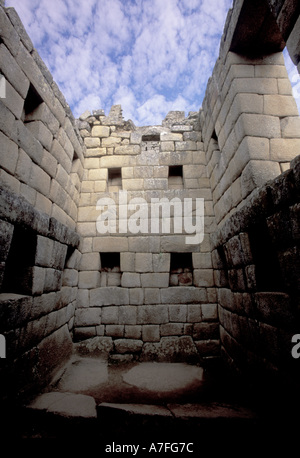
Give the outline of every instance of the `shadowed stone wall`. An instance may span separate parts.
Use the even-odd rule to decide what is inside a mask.
[[[1,239],[0,260],[0,333],[6,337],[7,358],[1,360],[1,395],[9,391],[24,391],[33,386],[44,385],[54,372],[72,353],[72,333],[77,293],[77,273],[80,257],[78,249],[79,237],[76,231],[77,213],[83,169],[83,143],[74,126],[74,120],[70,110],[47,69],[34,48],[14,9],[0,7],[0,73],[5,77],[6,97],[0,99],[0,235]],[[71,268],[75,273],[71,279],[69,274]]]

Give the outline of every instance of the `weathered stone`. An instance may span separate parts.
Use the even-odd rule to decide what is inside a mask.
[[[127,353],[137,353],[141,351],[143,344],[144,343],[140,340],[126,339],[118,339],[114,341],[114,343],[115,349],[117,353],[122,353],[120,354]]]

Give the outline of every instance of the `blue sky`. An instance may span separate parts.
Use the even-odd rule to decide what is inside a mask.
[[[113,104],[122,104],[124,119],[130,119],[138,126],[160,124],[170,110],[194,111],[198,111],[201,106],[207,83],[219,53],[219,44],[228,10],[233,5],[231,0],[52,0],[6,0],[6,6],[13,6],[18,13],[35,47],[50,70],[71,108],[76,118],[86,110],[104,109],[107,115]],[[292,65],[288,62],[296,84],[298,80]]]

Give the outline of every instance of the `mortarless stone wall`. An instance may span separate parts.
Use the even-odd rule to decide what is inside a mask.
[[[80,257],[78,247],[80,239],[76,231],[77,213],[83,169],[83,142],[75,127],[75,121],[70,110],[47,69],[34,48],[14,9],[0,7],[0,72],[5,77],[6,97],[0,99],[0,235],[1,239],[0,262],[0,333],[5,336],[7,356],[1,367],[2,394],[8,391],[25,391],[34,386],[44,385],[54,372],[72,354],[72,333],[77,293],[77,273]],[[69,270],[74,269],[75,275],[70,279]]]
[[[171,112],[160,126],[137,128],[131,122],[123,120],[121,106],[114,106],[107,117],[102,111],[84,114],[78,124],[86,147],[81,195],[78,212],[78,231],[82,238],[82,258],[79,270],[79,289],[75,321],[75,339],[79,340],[99,336],[99,345],[107,345],[117,359],[164,360],[180,360],[219,355],[216,292],[214,286],[209,235],[215,230],[211,191],[206,169],[206,162],[198,119],[198,113],[192,113],[186,118],[183,112]],[[151,199],[177,199],[184,213],[183,200],[189,198],[193,203],[195,212],[196,198],[204,198],[205,212],[205,234],[202,243],[186,243],[187,232],[174,230],[172,212],[168,215],[165,211],[159,213],[157,230],[151,230]],[[102,212],[97,207],[98,199],[107,197],[116,203],[117,216],[115,233],[100,234],[97,230],[97,220]],[[142,199],[141,207],[132,208],[135,212],[140,208],[142,218],[132,232],[128,226],[123,232],[118,230],[122,220],[119,194],[120,190],[127,193],[123,207],[133,199]],[[170,230],[164,231],[162,224],[170,223]],[[128,209],[128,219],[134,213]]]

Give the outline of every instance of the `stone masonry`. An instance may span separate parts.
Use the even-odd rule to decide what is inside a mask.
[[[216,292],[214,286],[209,234],[215,230],[211,190],[206,171],[206,163],[197,113],[192,113],[186,118],[183,112],[170,112],[161,126],[137,128],[131,123],[123,120],[121,106],[114,106],[107,117],[103,112],[85,113],[77,123],[86,147],[81,195],[78,211],[78,231],[82,239],[82,256],[79,272],[77,309],[75,316],[75,339],[79,340],[103,335],[118,354],[128,354],[121,359],[138,356],[142,359],[164,359],[168,352],[171,359],[184,358],[197,355],[197,349],[202,357],[217,355],[219,351]],[[151,232],[150,221],[151,199],[179,199],[180,203],[190,197],[195,205],[196,198],[203,198],[205,202],[205,235],[202,244],[185,244],[185,233],[174,233],[171,214],[158,215],[158,227],[156,233]],[[143,199],[144,210],[138,228],[133,232],[99,234],[96,223],[101,211],[97,209],[98,198],[108,197],[118,204],[118,190],[127,191],[127,201]],[[162,224],[170,222],[170,233],[164,233]],[[181,256],[182,264],[171,270],[173,263]],[[115,258],[115,264],[106,265],[112,252]],[[117,214],[117,229],[121,222]]]
[[[177,111],[168,113],[160,126],[138,127],[123,118],[121,106],[115,104],[107,114],[101,109],[83,114],[76,121],[65,99],[34,47],[15,10],[0,3],[0,77],[5,79],[6,96],[0,99],[0,333],[6,344],[6,358],[1,358],[0,374],[2,398],[37,390],[46,385],[71,355],[76,346],[105,351],[113,361],[182,361],[207,363],[220,360],[240,374],[282,374],[294,380],[299,372],[291,356],[292,336],[300,332],[299,313],[299,176],[300,120],[282,55],[285,44],[298,69],[300,50],[299,38],[300,14],[298,3],[291,0],[236,0],[229,12],[220,46],[220,54],[208,84],[201,110],[187,114]],[[200,201],[204,211],[203,234],[195,244],[190,226],[178,225],[178,215],[188,217],[194,228]],[[152,202],[160,202],[157,213],[152,214]]]

